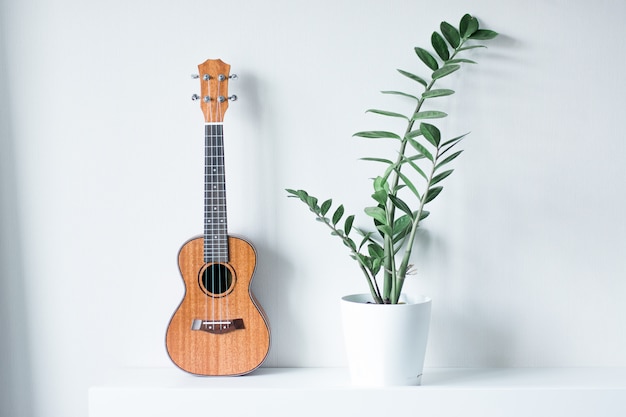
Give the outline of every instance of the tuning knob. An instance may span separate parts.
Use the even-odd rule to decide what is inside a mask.
[[[237,96],[233,94],[234,95],[232,95],[227,98],[231,101],[235,101],[237,100]]]
[[[199,74],[191,74],[191,78],[193,79],[197,79],[199,78]]]
[[[231,79],[236,79],[238,78],[237,74],[232,74],[228,77]]]
[[[192,101],[195,101],[200,99],[201,97],[199,95],[195,94],[194,93],[191,97]]]

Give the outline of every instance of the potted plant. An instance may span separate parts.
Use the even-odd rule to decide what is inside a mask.
[[[406,334],[412,325],[390,326],[390,320],[397,324],[398,317],[389,318],[384,326],[371,321],[388,311],[405,306],[414,306],[419,312],[422,332],[421,336],[406,341],[411,344],[406,350],[414,356],[421,356],[421,360],[417,360],[417,370],[411,370],[409,376],[397,377],[388,375],[386,360],[390,354],[375,353],[360,360],[348,358],[353,380],[357,379],[353,365],[357,362],[372,363],[378,366],[377,377],[365,375],[365,384],[376,384],[375,377],[384,384],[419,384],[425,350],[431,302],[428,297],[407,298],[402,292],[405,279],[412,272],[411,257],[418,227],[429,214],[425,207],[442,192],[442,181],[454,172],[449,166],[463,152],[456,147],[467,134],[447,139],[443,138],[440,129],[428,121],[448,116],[443,111],[423,109],[424,103],[454,94],[453,90],[438,87],[438,81],[475,62],[461,56],[464,52],[485,46],[471,41],[489,41],[497,36],[497,32],[479,28],[478,19],[466,13],[460,20],[458,28],[444,21],[440,26],[440,32],[433,32],[431,42],[435,55],[420,46],[414,49],[417,56],[430,72],[430,78],[423,78],[410,72],[398,69],[399,73],[414,81],[420,90],[417,94],[394,91],[381,92],[410,99],[414,104],[413,112],[406,114],[370,108],[367,112],[386,117],[403,119],[406,123],[404,131],[397,133],[385,130],[361,131],[353,136],[369,139],[390,139],[398,145],[393,157],[367,157],[361,159],[382,164],[385,170],[373,180],[373,205],[365,208],[364,212],[374,222],[371,230],[354,226],[355,215],[345,216],[344,206],[340,204],[333,209],[333,199],[320,200],[304,190],[287,189],[288,195],[300,199],[323,225],[329,228],[331,233],[347,247],[367,282],[369,293],[342,298],[345,334],[359,325],[346,325],[346,309],[359,308],[355,316],[367,317],[359,332],[368,339],[354,343],[345,338],[348,350],[352,344],[362,355],[366,346],[376,345],[388,338],[397,347],[395,336],[379,334],[382,328],[396,327],[407,338]]]

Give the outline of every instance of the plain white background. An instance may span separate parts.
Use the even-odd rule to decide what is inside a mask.
[[[428,76],[412,47],[429,47],[430,35],[444,19],[456,25],[466,11],[502,36],[466,56],[480,62],[442,80],[440,86],[457,90],[455,96],[432,103],[451,115],[438,124],[447,138],[470,131],[464,149],[420,233],[414,261],[419,273],[407,283],[406,291],[429,294],[434,300],[426,367],[626,366],[625,302],[626,244],[625,210],[626,146],[622,126],[626,105],[624,3],[620,1],[471,1],[374,1],[159,1],[7,0],[2,2],[0,55],[1,145],[1,352],[2,415],[79,417],[86,414],[86,391],[109,370],[124,367],[171,367],[164,348],[164,330],[184,291],[175,260],[182,242],[202,231],[202,114],[190,97],[199,87],[189,76],[206,58],[222,58],[240,78],[229,87],[240,99],[229,108],[225,120],[230,233],[247,237],[258,250],[258,267],[253,289],[272,322],[272,349],[265,366],[333,367],[345,365],[338,315],[340,295],[366,291],[365,284],[341,243],[335,242],[299,202],[287,198],[283,188],[301,188],[344,204],[362,227],[369,224],[361,209],[370,204],[371,180],[381,168],[357,159],[377,153],[391,158],[395,148],[351,136],[356,131],[395,128],[393,123],[365,112],[368,107],[410,112],[411,103],[379,94],[379,90],[409,90],[417,85],[395,72],[397,67]]]

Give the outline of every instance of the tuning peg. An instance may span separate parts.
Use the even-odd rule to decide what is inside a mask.
[[[227,98],[231,101],[235,101],[237,100],[237,96],[233,94],[234,95],[232,95]]]
[[[223,81],[226,80],[227,77],[225,75],[221,74],[217,76],[219,81]],[[235,74],[233,74],[228,76],[229,79],[236,79],[239,77]]]
[[[197,74],[191,74],[191,78],[194,79],[198,79],[199,77],[199,75]]]
[[[195,94],[194,93],[191,97],[192,101],[195,101],[200,99],[201,97],[199,95]]]

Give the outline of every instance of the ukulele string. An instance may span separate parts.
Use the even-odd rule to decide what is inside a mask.
[[[212,257],[211,261],[213,265],[211,269],[212,301],[212,318],[219,323],[221,319],[219,300],[216,300],[216,294],[219,294],[219,280],[220,270],[219,261],[220,251],[218,235],[219,235],[219,227],[220,215],[218,206],[219,204],[219,162],[218,148],[219,136],[219,125],[217,121],[219,102],[216,102],[216,106],[211,107],[215,110],[212,118],[213,122],[211,126],[211,130],[212,134],[210,147],[212,172],[212,186],[211,193],[212,199],[211,203],[212,215]]]
[[[210,223],[206,227],[205,237],[206,257],[205,261],[206,267],[210,270],[205,269],[207,290],[211,295],[214,291],[214,284],[213,267],[209,264],[213,260],[215,248],[211,240],[214,235],[214,222],[215,218],[211,209],[214,205],[214,196],[211,187],[214,183],[212,169],[214,169],[213,162],[213,155],[214,127],[210,124],[212,109],[212,100],[210,97],[206,108],[207,114],[205,120],[207,120],[205,131],[206,138],[205,143],[205,200],[206,222]],[[211,313],[210,320],[214,320],[215,314],[215,303],[213,297],[211,297]],[[205,315],[209,320],[208,309],[208,299],[205,299]],[[210,81],[206,81],[209,83],[208,96],[210,93]]]
[[[210,228],[212,228],[212,222],[210,210],[211,199],[210,190],[210,167],[209,160],[210,156],[209,151],[211,131],[207,121],[205,125],[205,170],[204,201],[205,218],[204,241],[204,246],[205,256],[204,260],[205,266],[205,284],[206,290],[210,293],[210,280],[209,271],[207,270],[210,259]],[[205,120],[209,120],[211,102],[209,101],[205,109]],[[208,299],[205,297],[205,316],[207,320],[209,319],[208,310]]]
[[[220,120],[219,147],[216,151],[220,153],[219,158],[220,165],[218,169],[222,169],[218,174],[219,183],[218,186],[219,191],[218,210],[220,213],[220,220],[219,239],[218,243],[219,247],[219,251],[218,260],[220,264],[227,262],[224,258],[224,244],[227,244],[227,239],[224,235],[224,228],[221,226],[226,214],[221,210],[225,210],[225,195],[224,158],[223,127],[223,121],[218,117],[224,113],[222,113],[221,90],[222,81],[218,76],[216,116],[215,120]],[[218,267],[218,294],[220,294],[219,310],[220,322],[223,320],[223,313],[222,309],[223,305],[223,301],[221,298],[224,288],[222,288],[223,280],[226,276],[222,277],[222,273],[227,274],[225,269],[223,273],[223,267]]]

